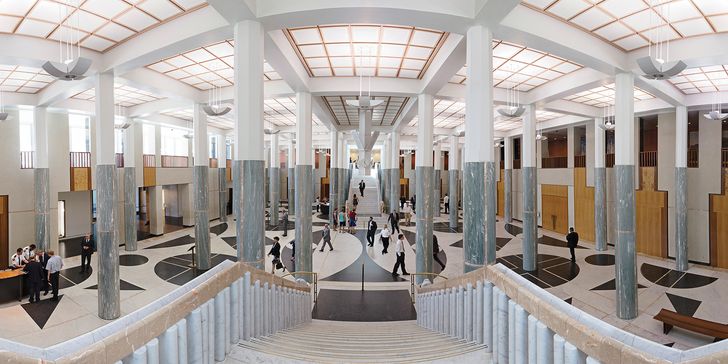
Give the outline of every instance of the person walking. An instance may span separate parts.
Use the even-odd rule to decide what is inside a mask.
[[[575,249],[578,245],[579,237],[578,233],[575,232],[573,227],[570,227],[569,232],[566,236],[567,244],[568,247],[570,251],[571,257],[571,261],[573,264],[576,260],[575,259]]]
[[[350,235],[355,233],[357,217],[356,209],[353,209],[349,211],[349,231]]]
[[[393,270],[392,275],[396,276],[400,275],[397,272],[401,266],[402,275],[410,275],[406,270],[405,265],[405,255],[403,246],[404,246],[403,242],[404,236],[403,234],[399,234],[395,246],[396,262]]]
[[[399,220],[399,216],[398,212],[395,210],[389,214],[388,221],[389,224],[390,222],[392,233],[394,233],[396,229],[398,234],[400,231],[398,225]]]
[[[324,227],[322,235],[323,241],[321,247],[320,252],[323,252],[326,245],[328,244],[330,250],[328,251],[332,251],[333,249],[331,242],[331,235],[329,227],[329,224],[325,224]]]
[[[449,198],[448,194],[446,194],[443,199],[444,207],[444,212],[445,214],[449,214]]]
[[[338,208],[334,208],[332,218],[333,216],[332,222],[333,220],[333,227],[334,231],[338,231]]]
[[[445,264],[440,260],[439,256],[440,249],[439,245],[438,240],[435,234],[433,234],[433,260],[440,264],[442,272],[445,268]]]
[[[389,252],[387,251],[389,244],[390,236],[391,234],[386,224],[385,224],[380,234],[380,238],[382,242],[383,247],[382,254],[386,254]]]
[[[86,234],[84,238],[81,243],[81,269],[80,273],[84,273],[88,270],[90,274],[91,266],[91,256],[95,250],[95,243],[90,234]]]
[[[288,226],[288,218],[289,220],[288,210],[284,208],[283,213],[281,219],[281,223],[283,226],[283,235],[281,236],[285,237],[287,236]]]
[[[405,208],[406,198],[403,196],[401,196],[400,199],[400,208],[401,210]]]
[[[368,245],[369,247],[373,247],[375,239],[375,235],[377,230],[377,223],[373,219],[371,216],[367,224],[367,239]]]
[[[356,194],[354,194],[352,200],[353,208],[356,209],[358,205],[359,202]]]
[[[363,198],[364,196],[364,191],[366,186],[363,180],[360,180],[359,185],[360,194]]]
[[[272,247],[267,255],[269,256],[273,256],[271,274],[275,274],[275,270],[282,268],[285,272],[285,267],[280,260],[281,250],[281,246],[279,241],[279,237],[275,236],[274,238],[274,243]]]
[[[30,285],[29,289],[30,293],[29,302],[32,303],[40,301],[40,293],[41,285],[43,281],[43,268],[41,264],[37,261],[35,256],[31,256],[29,260],[28,264],[26,264],[23,270],[28,278]]]
[[[338,219],[339,221],[339,231],[341,232],[345,231],[346,227],[346,215],[343,208],[339,211]]]
[[[403,211],[405,218],[405,222],[407,226],[411,226],[412,209],[409,203],[407,203]]]
[[[53,296],[50,301],[58,301],[59,279],[60,272],[63,267],[63,261],[61,257],[56,255],[53,250],[49,250],[48,254],[50,257],[47,263],[46,268],[48,272],[48,280],[52,287],[52,292]]]
[[[411,202],[413,211],[415,211],[416,207],[416,195],[413,195],[411,199]]]

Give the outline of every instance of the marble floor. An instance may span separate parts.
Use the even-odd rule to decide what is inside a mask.
[[[673,261],[638,256],[639,292],[639,317],[628,321],[618,319],[615,314],[614,265],[613,250],[597,253],[589,242],[580,242],[580,248],[576,250],[576,264],[571,264],[563,235],[539,231],[539,269],[535,272],[525,272],[520,268],[522,247],[520,223],[506,224],[499,217],[496,226],[498,262],[521,274],[527,279],[586,312],[611,324],[656,342],[684,349],[711,343],[713,339],[676,328],[667,335],[662,334],[662,324],[652,318],[662,308],[713,321],[728,323],[728,313],[721,308],[728,296],[728,272],[693,264],[687,273],[672,271]],[[394,243],[390,244],[389,253],[383,255],[381,242],[377,234],[374,247],[368,247],[363,229],[356,233],[332,232],[333,251],[327,247],[320,252],[321,234],[326,217],[314,212],[313,223],[314,241],[313,268],[319,275],[319,297],[312,314],[320,319],[355,321],[384,321],[416,318],[409,295],[411,277],[391,275],[395,262]],[[0,337],[36,346],[46,347],[100,327],[109,322],[97,317],[96,271],[80,274],[80,256],[65,258],[61,281],[61,299],[57,302],[46,301],[51,296],[42,296],[43,302],[35,304],[12,302],[0,306],[0,315],[5,318]],[[192,258],[188,250],[194,243],[193,229],[185,228],[164,235],[140,241],[138,252],[121,252],[121,298],[122,316],[140,308],[192,279],[200,273],[190,267]],[[455,277],[463,272],[463,237],[461,227],[452,231],[447,224],[448,214],[435,218],[435,232],[441,251],[438,256],[447,266],[440,272],[440,265],[435,262],[436,269],[443,277]],[[211,221],[212,262],[216,264],[226,259],[235,260],[236,253],[234,221],[230,216],[228,224]],[[270,248],[274,237],[279,236],[283,245],[282,260],[288,270],[278,270],[274,273],[283,277],[296,268],[291,245],[295,235],[292,222],[286,237],[281,226],[269,226],[266,230],[266,254]],[[415,272],[416,230],[414,224],[400,227],[407,241],[404,247],[406,268],[410,272]],[[265,270],[271,272],[272,264],[268,257]],[[347,312],[352,305],[358,307],[355,313]],[[365,290],[362,294],[362,267]],[[359,221],[360,227],[365,226],[365,218]],[[377,219],[381,228],[385,219]],[[97,262],[94,254],[92,267]]]

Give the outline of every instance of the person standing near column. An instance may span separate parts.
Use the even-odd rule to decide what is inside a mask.
[[[570,251],[571,258],[571,262],[574,263],[576,262],[575,255],[575,249],[577,246],[579,241],[579,237],[578,233],[575,232],[573,227],[570,227],[569,232],[566,236],[567,244],[568,247]]]
[[[50,257],[46,266],[48,273],[48,281],[50,282],[52,289],[52,296],[51,301],[58,301],[59,279],[59,273],[63,267],[63,262],[62,258],[56,255],[53,250],[49,250],[48,253]]]
[[[286,237],[287,235],[289,218],[288,210],[286,209],[285,209],[283,210],[283,214],[281,218],[281,223],[283,230],[283,235],[281,236]]]
[[[396,243],[395,248],[396,262],[392,272],[392,275],[396,276],[400,275],[397,272],[401,266],[402,275],[410,275],[406,270],[405,265],[405,259],[404,244],[403,242],[404,238],[404,234],[399,234]]]
[[[30,293],[29,302],[32,303],[40,301],[40,293],[41,285],[44,280],[43,273],[43,268],[41,264],[37,260],[34,255],[25,266],[23,270],[26,274],[26,276],[30,286],[29,289]]]
[[[90,272],[91,268],[91,257],[94,251],[96,246],[94,240],[92,239],[90,234],[86,234],[84,238],[81,243],[81,273],[88,271]]]
[[[445,214],[449,214],[449,197],[446,193],[443,199],[444,208],[444,212]]]

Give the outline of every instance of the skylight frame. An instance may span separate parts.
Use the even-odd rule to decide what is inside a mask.
[[[115,104],[124,107],[136,106],[150,102],[164,99],[167,97],[156,95],[151,92],[145,91],[129,85],[116,83],[114,87],[114,100]],[[95,101],[95,89],[91,88],[74,95],[70,98],[74,99],[90,101]]]
[[[668,81],[685,95],[705,93],[728,91],[728,65],[716,65],[712,66],[690,68],[685,70]]]
[[[372,96],[372,100],[384,100],[383,104],[373,109],[372,122],[374,126],[391,126],[400,115],[409,99],[409,97],[397,96]],[[322,96],[323,101],[335,121],[339,125],[351,125],[358,124],[359,118],[357,109],[347,104],[345,100],[357,100],[359,96]]]
[[[0,90],[3,92],[24,93],[29,94],[36,94],[44,89],[56,80],[40,68],[11,65],[4,65],[0,64]]]
[[[583,104],[586,105],[601,108],[611,105],[614,105],[615,85],[614,83],[597,87],[562,98],[565,100]],[[634,91],[634,101],[637,102],[656,98],[655,96],[635,86]]]

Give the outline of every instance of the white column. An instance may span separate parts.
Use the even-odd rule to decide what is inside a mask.
[[[194,166],[209,166],[209,139],[207,131],[207,117],[200,103],[195,103],[193,109],[193,134],[194,162]]]
[[[504,218],[505,222],[510,223],[512,222],[512,179],[513,157],[513,137],[505,137],[504,140],[504,207]]]
[[[537,189],[537,181],[536,138],[536,124],[537,122],[535,106],[529,103],[523,116],[523,127],[522,150],[521,163],[522,161],[523,219],[523,269],[527,271],[532,271],[536,270],[537,257],[538,252],[537,241],[538,235],[537,218],[538,214]]]
[[[598,252],[607,250],[607,244],[606,183],[605,152],[605,131],[602,127],[605,121],[601,118],[595,118],[594,123],[594,185],[595,203],[594,207],[595,225],[595,248]]]
[[[194,157],[193,180],[193,206],[195,226],[195,232],[196,264],[198,269],[205,270],[211,268],[211,258],[209,224],[209,140],[207,130],[207,116],[204,111],[202,104],[195,103],[193,107],[193,141]]]
[[[307,92],[296,92],[296,136],[297,140],[295,192],[296,196],[295,207],[295,214],[296,220],[295,229],[296,249],[295,253],[296,269],[300,271],[312,271],[312,213],[311,208],[313,201],[313,190],[311,185],[313,173],[312,142],[312,103],[311,94]],[[310,276],[302,276],[298,278],[310,280]]]
[[[433,204],[434,198],[433,180],[434,175],[433,156],[430,151],[433,147],[434,115],[433,95],[421,94],[418,97],[418,113],[416,167],[416,248],[416,272],[434,272],[432,248],[433,220],[434,208]],[[416,280],[418,284],[422,283],[424,277],[418,276]]]
[[[687,171],[688,127],[687,108],[679,105],[676,109],[676,130],[675,153],[675,250],[676,270],[681,271],[685,271],[689,268],[688,261],[688,228],[687,205],[688,186]]]
[[[35,142],[34,163],[34,199],[35,203],[34,210],[35,236],[35,241],[39,248],[46,250],[51,249],[51,222],[50,175],[48,159],[48,127],[46,118],[47,110],[45,107],[37,107],[34,111],[34,136]]]

